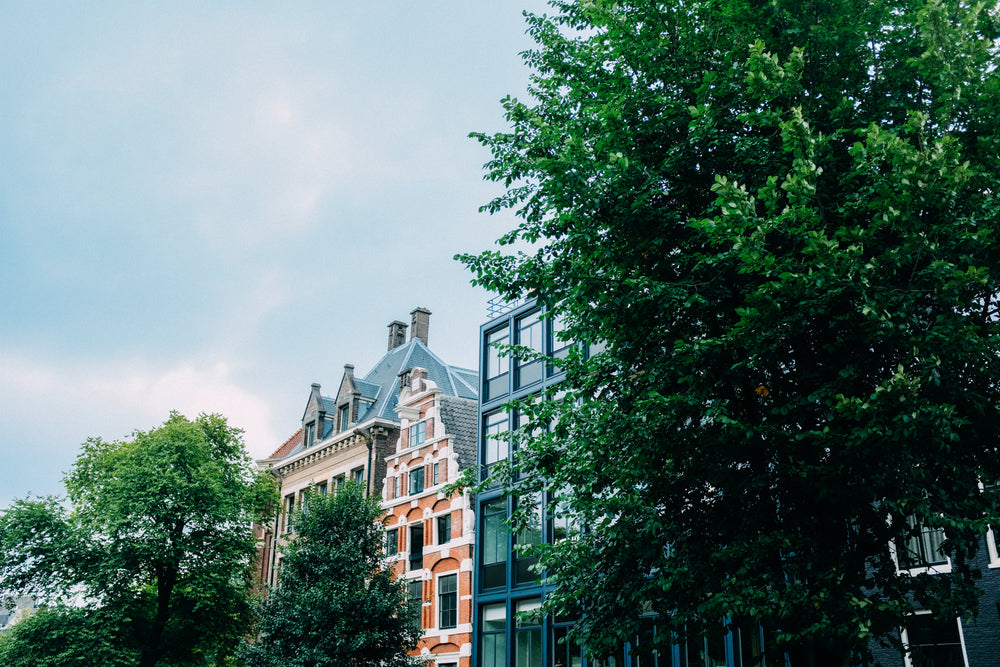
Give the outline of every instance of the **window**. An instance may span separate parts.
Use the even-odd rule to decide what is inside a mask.
[[[566,539],[576,539],[582,532],[578,518],[564,509],[563,504],[559,503],[557,494],[552,496],[548,507],[552,523],[552,541],[556,542]],[[564,497],[572,491],[567,487],[558,495]]]
[[[334,478],[334,489],[335,491],[343,486],[345,482],[345,476],[342,474]]]
[[[539,312],[536,311],[517,320],[517,345],[529,348],[533,351],[540,353],[544,352],[542,344],[542,323],[539,318]],[[517,376],[515,380],[517,387],[523,387],[541,380],[543,363],[538,359],[519,359],[517,366]]]
[[[409,495],[413,495],[422,492],[424,489],[424,467],[421,466],[410,471],[409,476]]]
[[[484,456],[485,468],[484,475],[488,476],[491,466],[497,462],[507,460],[509,453],[509,439],[507,435],[509,430],[508,421],[508,414],[504,411],[498,411],[486,416],[484,427]]]
[[[540,544],[542,540],[541,525],[541,516],[542,510],[539,496],[536,494],[519,501],[523,503],[529,503],[533,506],[530,512],[528,524],[516,532],[515,543],[520,547],[526,547]],[[531,570],[538,560],[537,556],[528,556],[523,554],[520,549],[516,549],[514,574],[515,584],[521,584],[534,583],[539,576]]]
[[[944,565],[948,563],[948,557],[940,550],[945,538],[943,529],[939,527],[928,526],[920,524],[916,517],[907,517],[907,524],[909,528],[909,535],[897,544],[896,552],[899,569],[909,569]]]
[[[997,545],[996,534],[992,526],[987,531],[986,540],[989,557],[989,568],[995,568],[1000,567],[1000,552]]]
[[[423,444],[426,440],[426,435],[427,421],[423,420],[409,427],[409,447],[414,447]]]
[[[410,553],[409,558],[411,570],[421,569],[423,565],[423,551],[424,543],[423,526],[419,524],[410,528]]]
[[[407,582],[407,602],[417,622],[422,625],[423,588],[423,582],[420,580],[411,580]]]
[[[322,496],[326,495],[328,491],[328,482],[322,482],[317,485],[317,493]]]
[[[398,555],[398,529],[394,528],[386,531],[386,541],[385,552],[387,557]]]
[[[961,621],[957,619],[936,620],[930,613],[913,615],[903,631],[902,638],[908,667],[964,667],[968,664],[961,629]]]
[[[485,365],[485,376],[484,399],[487,400],[508,393],[509,364],[510,360],[506,353],[496,349],[509,344],[509,332],[506,326],[501,329],[495,330],[486,334]]]
[[[632,641],[631,651],[632,663],[634,667],[657,667],[658,652],[654,650],[653,645],[656,629],[652,618],[645,617],[640,620],[639,634]],[[689,657],[688,667],[699,667],[704,664],[704,660],[691,661]]]
[[[439,462],[434,462],[432,469],[432,484],[436,485],[440,483],[439,470]]]
[[[550,629],[549,651],[553,655],[549,664],[567,667],[582,667],[582,653],[580,645],[568,637],[568,631],[572,623],[556,618]]]
[[[348,429],[350,422],[350,403],[343,405],[339,408],[340,432],[344,432]]]
[[[355,469],[351,471],[352,480],[357,483],[363,485],[365,484],[364,473],[364,468],[360,467]]]
[[[562,318],[553,316],[549,320],[551,333],[549,339],[549,355],[555,358],[563,358],[567,356],[570,347],[572,343],[565,338],[566,327]]]
[[[538,612],[541,602],[539,598],[532,598],[527,600],[519,600],[516,604],[517,615],[516,619],[515,650],[515,667],[542,667],[542,657],[541,638],[542,634],[541,617]]]
[[[689,667],[726,667],[724,628],[721,624],[717,627],[709,628],[706,636],[700,637],[693,635],[689,636],[687,643],[687,663]],[[792,661],[797,665],[797,661]]]
[[[400,475],[396,475],[393,479],[393,498],[400,498]]]
[[[505,603],[501,602],[493,604],[484,605],[481,610],[482,667],[503,667],[507,666],[506,655],[506,612]]]
[[[295,503],[294,500],[294,494],[291,494],[285,497],[286,516],[285,533],[294,533],[293,520],[293,515]]]
[[[450,513],[443,516],[437,517],[438,544],[444,544],[451,540],[451,516]]]
[[[508,551],[507,540],[508,532],[506,524],[507,513],[506,500],[502,498],[482,503],[482,541],[483,565],[481,585],[485,589],[501,587],[506,586],[507,578],[507,557]]]
[[[449,629],[457,627],[457,574],[452,574],[439,577],[438,582],[438,607],[439,629]]]
[[[734,650],[740,657],[740,663],[742,667],[764,667],[765,663],[763,630],[761,626],[749,619],[741,619],[735,623],[735,628],[733,634]]]
[[[305,436],[305,448],[309,448],[314,444],[315,438],[315,423],[310,423],[306,425]]]

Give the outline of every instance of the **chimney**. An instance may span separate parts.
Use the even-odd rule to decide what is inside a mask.
[[[431,312],[425,308],[417,307],[411,313],[411,323],[410,338],[411,342],[414,338],[418,338],[426,345],[428,345],[429,323],[429,319]]]
[[[397,320],[392,322],[388,326],[389,330],[387,351],[390,351],[402,345],[406,342],[406,330],[408,325]]]

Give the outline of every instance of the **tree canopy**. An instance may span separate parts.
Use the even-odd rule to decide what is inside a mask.
[[[265,516],[275,494],[270,480],[258,474],[244,449],[241,433],[218,415],[200,415],[194,422],[174,412],[162,426],[148,431],[136,431],[129,440],[106,442],[98,438],[89,439],[65,480],[69,503],[54,498],[17,500],[0,519],[0,590],[27,595],[48,603],[60,602],[84,609],[54,609],[31,626],[37,633],[57,632],[86,641],[60,648],[79,661],[91,654],[93,628],[98,624],[117,641],[123,655],[135,654],[139,666],[221,664],[231,655],[250,622],[249,584],[256,544],[250,523]]]
[[[1000,518],[995,488],[1000,474],[997,427],[1000,409],[997,298],[1000,281],[1000,84],[997,7],[963,0],[690,0],[678,1],[584,0],[551,3],[554,15],[526,17],[536,47],[524,56],[533,73],[527,98],[503,100],[509,131],[474,135],[493,153],[485,177],[506,187],[484,210],[515,209],[520,221],[495,250],[460,257],[475,274],[474,282],[511,299],[536,296],[566,325],[567,335],[603,351],[552,361],[567,372],[568,398],[524,407],[535,419],[522,428],[511,494],[550,492],[591,529],[578,539],[537,547],[553,589],[547,608],[580,616],[575,630],[595,651],[610,650],[635,633],[641,611],[657,612],[664,644],[727,619],[749,619],[775,631],[782,646],[837,665],[878,638],[891,638],[915,604],[950,617],[975,609],[977,572],[972,561],[988,525]],[[900,576],[907,546],[937,527],[944,529],[951,574]]]
[[[259,625],[242,653],[250,667],[401,667],[423,663],[406,655],[416,647],[422,631],[418,622],[408,608],[403,584],[385,564],[383,549],[385,535],[380,520],[383,513],[378,498],[365,498],[363,486],[350,481],[329,495],[310,494],[293,514],[294,536],[283,549],[278,582],[259,603]]]

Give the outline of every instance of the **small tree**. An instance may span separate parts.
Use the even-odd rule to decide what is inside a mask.
[[[87,611],[52,611],[24,629],[81,639],[62,649],[81,664],[92,664],[92,629],[99,626],[119,643],[121,656],[136,655],[139,666],[220,664],[232,653],[249,626],[251,605],[247,594],[256,547],[251,522],[264,519],[264,508],[273,505],[273,483],[256,471],[244,448],[240,430],[230,427],[220,415],[203,415],[192,421],[175,413],[160,427],[146,432],[136,431],[130,441],[105,442],[97,438],[88,440],[66,480],[69,508],[55,498],[16,501],[0,519],[0,589],[50,602],[83,603]]]
[[[123,625],[122,620],[101,611],[97,612],[85,608],[60,606],[41,610],[16,624],[0,635],[0,663],[6,667],[77,667],[82,664],[100,665],[104,667],[132,667],[138,663],[138,651],[124,643],[118,631]]]
[[[408,613],[404,589],[385,565],[383,554],[384,533],[380,521],[382,511],[377,499],[365,498],[362,486],[349,482],[330,495],[310,495],[293,516],[295,535],[286,548],[279,575],[279,584],[268,592],[259,605],[259,624],[256,635],[244,648],[243,656],[251,667],[396,667],[421,664],[406,654],[416,648],[422,632],[412,613]]]

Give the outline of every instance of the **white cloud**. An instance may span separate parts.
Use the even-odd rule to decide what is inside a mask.
[[[75,449],[88,436],[99,436],[105,439],[121,439],[136,429],[145,430],[161,424],[173,409],[193,419],[200,412],[224,414],[231,425],[245,429],[248,449],[255,456],[266,454],[281,438],[273,428],[271,410],[265,399],[241,386],[234,378],[231,368],[225,362],[202,366],[193,361],[180,362],[168,367],[160,367],[141,360],[112,359],[101,362],[70,362],[26,356],[10,350],[0,350],[0,402],[5,408],[0,424],[9,438],[29,425],[35,428],[43,426],[48,436],[43,442],[57,457]]]

